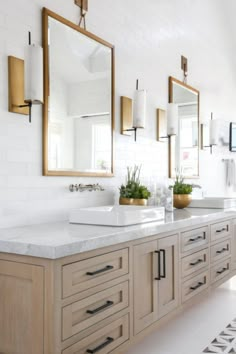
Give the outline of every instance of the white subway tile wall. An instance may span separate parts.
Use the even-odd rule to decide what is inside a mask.
[[[154,190],[154,185],[164,183],[167,178],[167,144],[156,142],[156,108],[165,109],[168,99],[168,75],[182,79],[182,73],[180,69],[180,55],[185,54],[189,59],[189,72],[188,83],[201,90],[201,120],[208,119],[212,110],[220,114],[222,119],[235,120],[235,98],[236,86],[231,73],[235,71],[233,49],[230,40],[230,22],[221,0],[207,0],[203,2],[188,0],[148,0],[144,9],[142,0],[124,0],[114,1],[106,0],[90,0],[87,21],[88,30],[116,45],[116,129],[114,134],[115,140],[115,177],[108,178],[42,177],[42,106],[33,107],[32,124],[28,124],[28,117],[8,112],[8,77],[7,56],[11,55],[23,58],[24,47],[27,43],[28,30],[32,32],[33,42],[42,44],[41,11],[44,6],[76,23],[79,19],[79,9],[74,4],[74,0],[8,0],[2,4],[0,12],[0,228],[36,223],[47,222],[67,219],[70,209],[85,206],[110,204],[118,200],[118,188],[126,176],[126,167],[142,163],[142,181]],[[146,89],[148,94],[146,130],[138,130],[138,136],[136,144],[132,137],[120,136],[120,109],[119,104],[121,95],[133,96],[136,78],[140,78],[140,85]],[[225,193],[223,166],[219,163],[222,152],[216,149],[216,154],[211,156],[208,151],[201,154],[201,169],[202,177],[199,182],[212,195],[217,187],[219,193]],[[101,183],[107,191],[99,192],[69,193],[68,186],[72,183]],[[215,177],[209,181],[209,165]],[[219,167],[223,170],[221,174],[217,173]]]

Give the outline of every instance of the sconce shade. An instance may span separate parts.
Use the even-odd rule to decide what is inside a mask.
[[[219,129],[219,121],[214,119],[209,122],[209,142],[210,146],[219,144],[218,143]]]
[[[25,93],[24,97],[26,102],[32,102],[32,104],[43,104],[43,50],[41,46],[35,45],[28,45],[25,50]]]
[[[174,135],[178,135],[178,107],[177,105],[173,103],[169,103],[167,109],[167,135],[169,136]]]
[[[146,114],[146,90],[136,90],[135,93],[133,111],[133,127],[136,128],[145,128]]]

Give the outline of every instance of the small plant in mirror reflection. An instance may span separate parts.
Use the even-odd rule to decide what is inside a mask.
[[[201,186],[194,184],[190,184],[184,183],[184,178],[182,174],[182,171],[176,171],[176,175],[174,183],[175,184],[168,187],[171,189],[173,189],[173,194],[191,194],[193,190],[193,188],[201,188]]]
[[[150,191],[148,190],[146,186],[142,185],[141,186],[140,179],[141,166],[142,165],[138,166],[135,165],[132,169],[132,167],[127,167],[127,174],[126,183],[124,186],[123,183],[119,189],[120,191],[120,197],[123,198],[144,199],[148,199],[151,195]]]

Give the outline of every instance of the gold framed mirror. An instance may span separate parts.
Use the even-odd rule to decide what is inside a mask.
[[[62,17],[45,8],[43,8],[43,37],[44,59],[44,99],[43,122],[43,174],[47,176],[90,176],[109,177],[113,176],[113,151],[114,111],[114,79],[115,75],[114,60],[114,46],[100,38]]]
[[[181,173],[184,178],[199,178],[199,152],[200,148],[199,115],[200,92],[196,89],[172,77],[169,77],[169,103],[175,103],[178,107],[178,134],[175,136],[171,136],[169,140],[169,178],[174,178],[177,172]]]

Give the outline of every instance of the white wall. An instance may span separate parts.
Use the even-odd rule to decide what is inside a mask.
[[[23,57],[24,46],[27,42],[27,32],[31,29],[34,42],[41,43],[41,7],[45,6],[78,24],[79,10],[72,0],[8,0],[2,4],[0,12],[0,187],[0,227],[4,227],[43,221],[66,219],[70,208],[83,205],[105,204],[112,201],[112,191],[117,189],[124,178],[126,166],[143,163],[142,180],[151,186],[164,181],[167,175],[167,151],[166,144],[156,142],[156,107],[166,108],[168,96],[168,75],[181,79],[180,56],[183,54],[189,58],[189,74],[188,83],[201,91],[201,118],[206,120],[212,110],[219,118],[232,120],[236,117],[235,96],[236,83],[234,57],[234,44],[232,40],[228,18],[224,16],[224,11],[232,6],[232,0],[154,0],[146,0],[145,4],[140,0],[121,0],[117,1],[105,0],[90,0],[87,21],[87,29],[116,45],[116,121],[115,144],[115,177],[111,179],[51,177],[42,177],[42,116],[40,107],[33,107],[33,121],[30,126],[26,117],[8,112],[7,83],[7,55]],[[140,85],[148,90],[148,100],[147,129],[138,132],[137,144],[131,138],[119,135],[119,117],[120,113],[119,104],[121,95],[133,96],[136,78],[140,78]],[[216,154],[211,156],[208,152],[201,153],[201,182],[211,195],[217,190],[217,194],[225,194],[223,168],[221,161],[223,150],[216,147]],[[106,192],[72,194],[68,192],[68,184],[73,183],[91,183],[99,182],[107,188]]]

